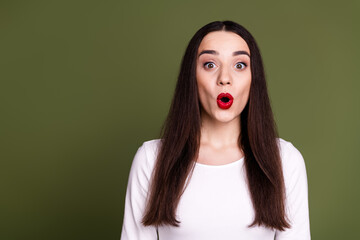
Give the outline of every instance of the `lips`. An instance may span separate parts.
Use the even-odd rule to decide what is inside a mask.
[[[231,94],[227,93],[220,93],[217,98],[217,102],[218,106],[222,109],[226,109],[230,108],[233,103],[233,98]]]

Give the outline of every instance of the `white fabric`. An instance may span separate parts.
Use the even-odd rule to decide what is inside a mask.
[[[236,240],[242,239],[249,240],[275,240],[306,240],[310,239],[307,178],[305,164],[301,153],[290,143],[280,138],[279,140],[286,190],[286,208],[292,227],[282,232],[262,227],[247,227],[254,219],[254,212],[246,183],[243,159],[225,165],[213,166],[196,163],[195,169],[188,185],[179,203],[177,210],[177,219],[181,222],[180,227],[164,226],[158,228],[160,240]],[[152,140],[144,143],[138,150],[134,158],[130,172],[127,190],[121,240],[156,240],[157,236],[155,227],[144,227],[141,222],[148,190],[149,182],[161,140]]]

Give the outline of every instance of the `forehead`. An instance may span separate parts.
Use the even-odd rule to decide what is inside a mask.
[[[246,51],[250,53],[249,47],[248,46],[244,39],[237,34],[232,32],[224,31],[214,31],[216,32],[211,32],[206,35],[203,39],[198,49],[198,53],[199,53],[204,50],[215,50],[220,52],[225,51],[232,51],[230,52],[242,50]]]

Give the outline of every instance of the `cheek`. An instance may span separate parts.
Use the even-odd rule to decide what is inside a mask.
[[[244,94],[248,97],[250,92],[251,82],[251,77],[245,86],[244,90]]]
[[[206,85],[205,85],[198,81],[198,93],[200,101],[202,105],[206,104],[206,103],[208,100],[210,93],[209,89],[207,89]]]
[[[198,73],[197,72],[196,76],[198,88],[198,91],[200,100],[205,100],[206,96],[208,95],[210,91],[209,86],[210,85],[206,83],[209,81],[204,74]]]
[[[213,99],[214,91],[209,84],[204,81],[201,80],[203,79],[199,79],[197,80],[198,90],[198,95],[201,107],[207,110],[211,107]]]
[[[247,102],[249,98],[251,83],[251,78],[249,78],[240,85],[242,86],[239,86],[240,91],[238,92],[240,93],[239,96],[241,100],[240,103],[241,105],[245,105]]]

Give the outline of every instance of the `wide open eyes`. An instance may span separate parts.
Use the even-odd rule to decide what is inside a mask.
[[[212,62],[206,62],[205,64],[204,62],[204,67],[208,69],[216,68],[215,67],[216,65]]]
[[[204,68],[208,69],[212,69],[216,67],[215,63],[211,62],[208,62],[204,63]],[[246,64],[242,62],[239,62],[235,64],[235,68],[239,70],[240,70],[244,69],[247,65]]]
[[[237,62],[239,63],[236,63],[235,67],[238,69],[242,70],[243,69],[246,67],[246,64],[242,62]]]

